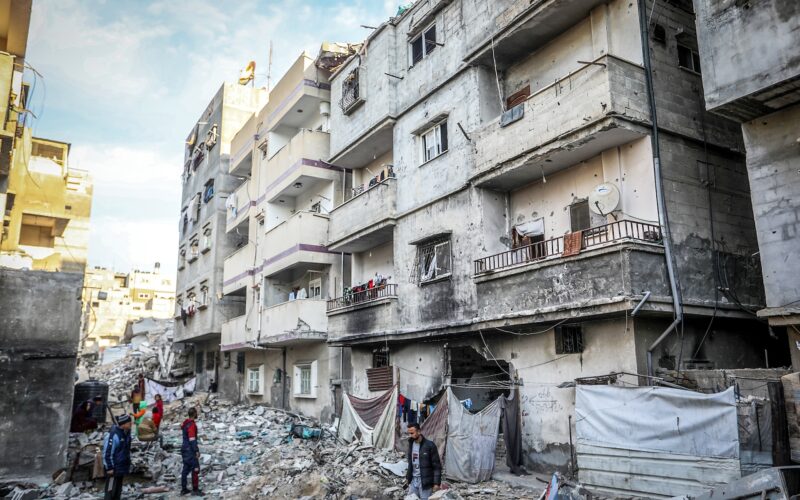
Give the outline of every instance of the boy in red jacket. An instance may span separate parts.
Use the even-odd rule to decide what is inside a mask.
[[[161,428],[160,427],[160,423],[162,419],[164,412],[163,400],[160,394],[157,394],[154,396],[155,400],[155,405],[152,410],[153,421],[157,429]]]

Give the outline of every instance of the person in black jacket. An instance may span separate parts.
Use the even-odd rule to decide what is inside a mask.
[[[125,413],[116,419],[116,424],[111,429],[105,441],[103,452],[103,463],[107,478],[105,486],[105,500],[119,500],[121,496],[124,477],[130,472],[131,461],[130,456],[132,418]]]
[[[441,463],[437,447],[433,442],[425,438],[420,431],[420,426],[416,423],[408,424],[409,446],[407,454],[408,466],[406,477],[409,486],[408,494],[415,494],[422,500],[427,500],[432,493],[439,490],[441,483]]]

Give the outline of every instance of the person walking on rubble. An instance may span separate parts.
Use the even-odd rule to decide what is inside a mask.
[[[408,464],[406,475],[409,494],[415,494],[422,500],[428,500],[432,493],[439,490],[441,483],[441,463],[437,446],[432,441],[425,438],[421,433],[419,424],[411,422],[408,426],[409,446],[407,454]]]
[[[181,450],[183,465],[181,476],[181,495],[186,495],[191,493],[195,496],[203,496],[202,492],[199,488],[199,460],[200,454],[197,440],[198,434],[196,422],[197,412],[195,408],[188,409],[188,418],[182,423],[181,427],[183,438]],[[187,478],[190,472],[192,476],[192,490],[187,489]]]
[[[116,425],[112,426],[105,441],[103,451],[103,464],[107,478],[105,485],[104,500],[120,500],[121,498],[124,476],[130,472],[131,461],[130,456],[132,418],[125,414],[116,419]]]

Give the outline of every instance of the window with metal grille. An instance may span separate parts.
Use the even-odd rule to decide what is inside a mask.
[[[195,353],[195,373],[198,374],[203,372],[204,370],[204,352],[200,351],[199,351]]]
[[[300,394],[307,395],[311,395],[311,366],[309,365],[299,366],[300,372]]]
[[[584,345],[581,325],[560,325],[555,328],[555,348],[556,354],[564,354],[579,353],[583,352]]]
[[[340,102],[341,109],[346,113],[355,108],[356,105],[363,101],[360,85],[360,75],[361,69],[360,67],[356,67],[345,77],[342,83],[342,94]]]
[[[591,218],[589,208],[588,200],[582,200],[569,205],[570,219],[570,227],[572,232],[583,230],[591,227]]]
[[[410,65],[413,66],[434,51],[437,46],[436,27],[435,22],[410,42],[411,53],[410,51],[411,58]]]
[[[415,277],[418,282],[422,283],[451,275],[452,270],[451,263],[451,256],[450,240],[435,240],[431,242],[418,245],[415,269],[416,273]]]
[[[389,351],[388,347],[381,347],[373,350],[372,355],[372,367],[377,368],[389,366],[390,362]]]
[[[206,360],[205,367],[206,365],[206,370],[213,371],[215,368],[219,352],[208,352],[206,355]]]

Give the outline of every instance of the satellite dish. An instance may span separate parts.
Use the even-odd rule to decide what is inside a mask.
[[[620,199],[620,194],[618,189],[613,183],[602,183],[593,188],[589,196],[589,207],[592,212],[601,215],[608,215],[619,207]]]

